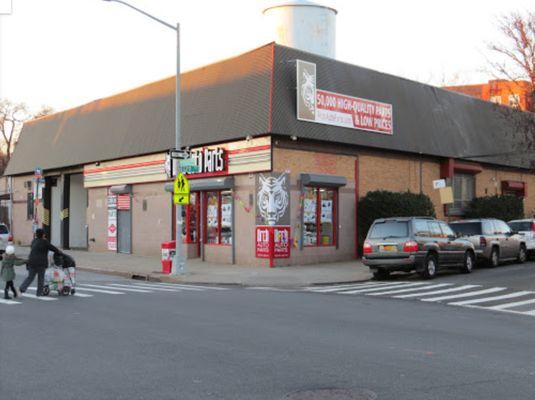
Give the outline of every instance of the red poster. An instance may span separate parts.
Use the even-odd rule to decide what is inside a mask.
[[[271,254],[271,250],[270,241],[271,236],[270,227],[264,226],[256,226],[256,258],[270,258]]]
[[[290,258],[290,227],[285,227],[277,226],[273,228],[273,235],[274,239],[273,243],[273,258]]]
[[[268,258],[272,260],[276,258],[290,258],[290,244],[291,228],[287,226],[256,226],[256,258]]]

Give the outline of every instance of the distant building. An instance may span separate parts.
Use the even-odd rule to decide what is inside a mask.
[[[533,90],[529,81],[519,81],[515,82],[506,80],[491,80],[487,83],[470,85],[448,86],[444,87],[445,89],[461,93],[495,103],[518,108],[525,111],[532,109],[533,103]]]

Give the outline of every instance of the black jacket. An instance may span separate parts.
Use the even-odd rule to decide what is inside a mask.
[[[55,253],[61,253],[56,247],[51,244],[45,239],[41,238],[42,239],[36,238],[32,241],[31,248],[28,260],[28,267],[36,270],[45,269],[48,267],[48,252],[52,251]]]

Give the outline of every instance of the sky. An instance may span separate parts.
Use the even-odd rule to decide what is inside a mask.
[[[34,111],[42,105],[52,106],[57,112],[173,75],[176,69],[175,62],[176,37],[174,31],[147,18],[120,4],[98,0],[12,0],[12,14],[0,16],[0,97],[28,104]],[[373,0],[315,0],[320,3],[337,9],[336,58],[342,61],[430,84],[454,83],[458,84],[482,82],[492,78],[486,68],[489,55],[485,44],[500,39],[495,20],[504,13],[534,9],[533,0]],[[132,4],[172,24],[181,23],[181,70],[186,71],[251,50],[274,40],[266,27],[262,11],[267,6],[281,2],[264,0],[127,0]]]

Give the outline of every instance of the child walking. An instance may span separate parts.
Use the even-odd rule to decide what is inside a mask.
[[[2,280],[6,281],[4,292],[4,299],[12,299],[9,295],[10,288],[15,298],[18,297],[18,293],[14,286],[15,273],[14,266],[17,265],[21,265],[26,263],[26,260],[20,259],[16,257],[15,253],[15,249],[13,245],[8,245],[3,256],[1,269],[0,273]]]

